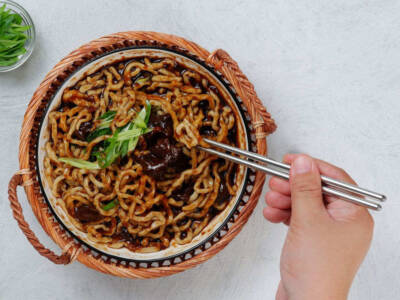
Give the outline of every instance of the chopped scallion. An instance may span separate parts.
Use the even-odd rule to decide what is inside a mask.
[[[106,211],[110,210],[115,207],[118,203],[118,199],[115,199],[102,206],[102,209]]]
[[[83,169],[100,169],[99,164],[96,162],[91,162],[80,159],[74,158],[59,158],[59,161],[63,162],[75,167]]]
[[[22,25],[22,17],[18,14],[14,13],[10,10],[6,10],[6,4],[0,7],[0,66],[9,66],[15,64],[19,60],[20,56],[26,52],[25,43],[28,37],[23,33],[30,29],[30,26]]]

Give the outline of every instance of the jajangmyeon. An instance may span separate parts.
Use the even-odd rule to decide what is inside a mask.
[[[172,240],[179,244],[187,244],[203,230],[215,216],[224,210],[238,189],[238,182],[235,178],[236,165],[200,151],[195,146],[203,143],[201,136],[237,146],[237,120],[232,109],[223,98],[217,88],[199,73],[169,58],[158,58],[142,57],[107,65],[94,73],[83,77],[73,86],[64,90],[60,103],[49,115],[48,129],[49,139],[45,146],[44,168],[46,177],[53,195],[59,199],[73,224],[93,241],[114,248],[124,247],[136,252],[155,252],[169,247]]]

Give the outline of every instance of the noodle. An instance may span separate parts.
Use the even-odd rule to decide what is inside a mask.
[[[49,114],[49,140],[45,146],[46,154],[44,161],[45,174],[53,195],[60,200],[72,223],[80,230],[87,233],[90,240],[114,248],[125,248],[137,252],[153,252],[168,248],[173,240],[178,244],[189,244],[207,225],[217,215],[224,210],[238,189],[238,183],[235,179],[236,166],[232,163],[197,150],[196,145],[203,144],[202,136],[233,145],[237,144],[237,121],[234,113],[221,96],[217,88],[213,86],[201,75],[168,58],[158,59],[144,57],[108,65],[91,75],[87,75],[72,87],[64,90],[60,105]],[[138,137],[136,148],[104,168],[78,168],[64,162],[61,158],[74,158],[92,163],[96,161],[96,153],[105,148],[110,138],[132,122],[146,105],[147,100],[151,105],[151,113],[148,125],[151,131]],[[101,136],[90,137],[93,132],[105,124],[101,117],[110,113],[114,116],[108,120],[107,128]]]

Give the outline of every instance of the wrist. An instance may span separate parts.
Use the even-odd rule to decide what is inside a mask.
[[[315,299],[322,300],[345,300],[347,299],[348,291],[342,290],[311,290],[303,293],[297,293],[294,295],[289,295],[288,299],[291,300],[311,300]]]
[[[292,289],[288,294],[288,300],[311,300],[315,299],[322,300],[346,300],[349,292],[349,287],[338,285],[333,283],[325,286],[320,286],[316,281],[313,286],[308,288],[306,287],[299,288],[298,290]]]

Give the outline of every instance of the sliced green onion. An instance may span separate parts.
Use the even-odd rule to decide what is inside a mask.
[[[83,169],[90,169],[88,170],[95,169],[100,169],[100,167],[98,163],[96,162],[91,162],[80,159],[74,158],[59,158],[59,161],[63,162],[75,167]]]
[[[129,141],[127,140],[126,142],[125,140],[122,144],[120,154],[121,157],[125,157],[128,154],[129,150]]]
[[[96,162],[85,161],[78,159],[60,158],[60,160],[73,166],[86,169],[94,169],[105,168],[109,166],[119,157],[123,157],[136,148],[140,136],[152,130],[147,127],[151,112],[151,105],[149,101],[146,101],[145,107],[139,112],[135,120],[123,127],[116,129],[113,135],[105,140],[102,146],[97,147],[95,151],[91,153],[91,160],[96,159]],[[102,121],[96,129],[88,135],[87,139],[88,143],[100,136],[107,135],[111,135],[112,131],[109,127],[116,114],[116,111],[108,111],[98,118]]]
[[[146,103],[144,108],[140,111],[138,115],[134,121],[134,124],[138,127],[143,128],[147,128],[147,124],[149,120],[151,112],[151,106],[150,102],[146,100]]]
[[[102,206],[102,209],[106,211],[110,210],[115,207],[118,203],[118,199],[115,199]]]
[[[100,128],[96,129],[87,136],[86,140],[89,142],[90,142],[100,136],[107,135],[111,135],[112,133],[111,129],[109,128]]]
[[[145,78],[140,78],[135,81],[135,84],[143,85],[144,84],[150,80],[150,77],[143,77]]]
[[[113,136],[105,141],[109,144],[108,145],[100,156],[99,163],[102,168],[105,168],[112,164],[118,157],[123,157],[136,148],[140,135],[141,135],[150,131],[147,127],[147,123],[150,117],[151,109],[151,105],[149,101],[146,101],[146,105],[138,114],[134,121],[129,124],[123,128],[119,132],[115,132]]]
[[[98,118],[101,120],[102,120],[98,126],[97,125],[97,129],[100,129],[109,128],[116,114],[116,111],[109,111],[103,114],[103,115]]]
[[[145,120],[146,124],[147,124],[150,118],[151,112],[151,104],[147,99],[146,102],[146,111]]]
[[[133,128],[133,129],[122,132],[120,132],[117,136],[117,141],[122,142],[139,136],[142,134],[142,130],[138,128]]]
[[[103,121],[95,128],[98,129],[105,129],[109,128],[112,122],[112,120],[110,121]]]
[[[11,58],[18,57],[18,56],[23,54],[27,51],[26,50],[25,48],[21,48],[15,51],[10,51],[10,50],[6,52],[2,53],[0,53],[0,59],[3,58],[3,59],[6,58]]]
[[[109,144],[104,151],[102,155],[103,159],[100,162],[100,164],[101,168],[105,168],[111,165],[119,156],[119,150],[120,145],[116,140],[115,134],[112,138],[105,140],[109,142]]]
[[[116,113],[116,111],[110,111],[112,110],[105,112],[104,114],[99,117],[99,119],[111,119],[111,120],[115,117]]]
[[[136,137],[129,141],[128,148],[128,152],[129,152],[133,151],[136,147],[139,140],[139,137]]]
[[[15,64],[19,60],[20,56],[26,52],[25,43],[29,36],[23,33],[30,29],[30,26],[21,25],[23,20],[19,14],[14,13],[10,10],[6,8],[6,4],[0,7],[0,66],[9,66]]]

